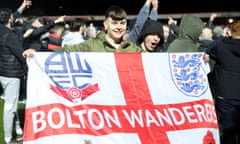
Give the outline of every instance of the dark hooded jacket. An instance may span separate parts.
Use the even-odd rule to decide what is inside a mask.
[[[206,53],[210,55],[210,58],[214,59],[216,61],[213,72],[214,76],[213,77],[215,81],[214,89],[215,95],[221,97],[229,99],[236,99],[240,100],[239,90],[240,78],[240,66],[239,68],[240,62],[240,39],[219,37],[211,43],[210,47],[207,49]]]
[[[204,24],[202,20],[198,17],[194,15],[184,15],[181,20],[181,22],[179,26],[179,30],[178,37],[170,44],[168,48],[168,52],[197,52],[198,50],[199,45],[198,40],[199,36],[201,33],[204,26]]]
[[[139,45],[143,42],[145,37],[150,34],[156,33],[158,34],[160,38],[160,43],[159,41],[158,46],[162,45],[164,41],[163,31],[163,27],[161,23],[158,21],[153,20],[149,19],[145,22],[145,23],[139,35],[138,42],[137,40],[137,45],[141,46]]]

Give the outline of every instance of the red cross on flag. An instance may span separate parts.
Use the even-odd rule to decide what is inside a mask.
[[[214,105],[207,79],[208,65],[203,62],[203,53],[92,53],[76,53],[54,52],[38,52],[33,57],[28,59],[28,68],[29,66],[27,89],[27,96],[24,129],[24,144],[64,144],[68,143],[73,144],[194,144],[219,144],[219,132],[216,114]]]

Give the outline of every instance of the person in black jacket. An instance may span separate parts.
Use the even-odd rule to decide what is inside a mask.
[[[164,43],[161,45],[159,45],[156,51],[159,52],[167,52],[168,48],[168,47],[171,43],[172,42],[176,39],[179,31],[179,27],[177,25],[175,20],[171,17],[169,17],[168,20],[168,24],[164,24],[163,27]]]
[[[5,143],[9,143],[10,142],[12,138],[12,134],[13,122],[14,114],[17,110],[19,96],[20,86],[20,79],[25,75],[26,71],[26,67],[25,58],[21,55],[24,50],[22,46],[22,42],[19,37],[13,30],[14,18],[13,20],[12,11],[8,8],[1,8],[0,11],[0,66],[0,83],[2,84],[3,90],[3,94],[5,99],[4,106],[3,117],[4,137]]]
[[[213,39],[213,32],[211,28],[209,27],[204,27],[202,30],[202,32],[199,37],[199,41],[198,41],[199,43],[198,52],[205,52],[208,48],[209,50],[209,48],[211,44],[214,40]],[[213,75],[213,70],[215,62],[213,59],[210,59],[209,61],[210,71],[207,75],[208,77],[209,85],[213,96],[214,98],[215,94],[214,90],[215,90],[214,86],[216,85],[214,83],[215,81],[213,77],[212,79]]]
[[[24,48],[30,48],[30,47],[38,51],[42,51],[47,50],[47,47],[44,47],[42,42],[41,40],[43,35],[49,32],[51,28],[52,28],[57,24],[64,22],[64,20],[66,16],[59,16],[53,21],[45,19],[47,18],[41,17],[30,17],[27,24],[26,24],[24,29],[25,29],[24,33],[28,33],[28,34],[24,39]]]
[[[215,60],[214,70],[215,87],[214,85],[215,91],[215,100],[216,110],[219,122],[220,129],[222,133],[221,140],[221,144],[239,144],[240,140],[240,87],[239,89],[240,81],[240,19],[231,25],[231,37],[224,37],[222,36],[214,40],[210,47],[206,52],[210,57]]]

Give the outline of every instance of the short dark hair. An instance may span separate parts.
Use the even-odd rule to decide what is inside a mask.
[[[7,8],[1,8],[0,11],[0,23],[4,25],[6,25],[11,17],[12,11],[11,9]]]
[[[127,19],[127,15],[126,11],[122,8],[118,6],[112,6],[108,8],[105,13],[105,19],[109,18],[109,17],[113,19],[114,20],[120,20]]]

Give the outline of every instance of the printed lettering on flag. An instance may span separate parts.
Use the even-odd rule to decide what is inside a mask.
[[[27,98],[25,115],[24,136],[24,144],[35,144],[39,143],[50,144],[54,143],[61,144],[69,143],[80,144],[97,144],[101,143],[114,144],[184,144],[188,143],[203,144],[208,143],[219,144],[219,133],[217,119],[213,101],[208,84],[206,66],[202,59],[202,53],[97,53],[37,52],[33,58],[28,58],[28,68],[29,66],[27,89]]]

